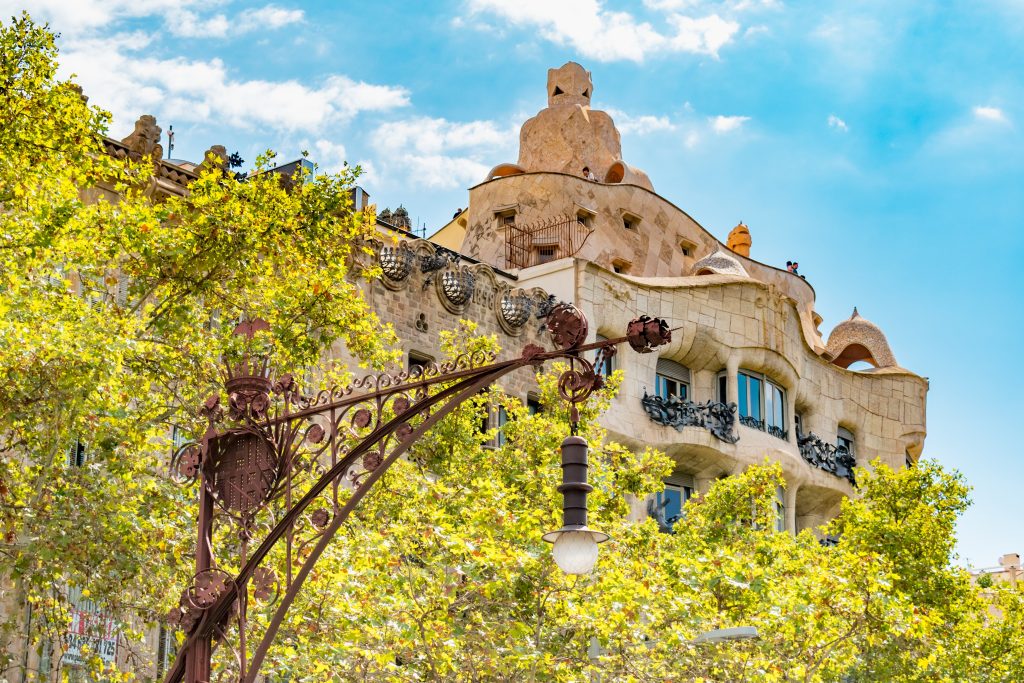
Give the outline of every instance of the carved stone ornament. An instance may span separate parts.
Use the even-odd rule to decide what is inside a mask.
[[[159,161],[163,156],[163,149],[160,143],[162,129],[156,125],[155,117],[147,114],[140,117],[135,123],[135,127],[132,133],[121,141],[128,147],[129,157],[136,161],[144,157],[152,157],[154,161]]]
[[[211,169],[218,169],[223,172],[227,172],[229,168],[229,156],[224,145],[213,145],[205,152],[203,160],[198,170],[201,172]]]
[[[416,259],[415,255],[404,243],[396,247],[383,246],[379,253],[379,259],[382,271],[389,280],[396,282],[404,281],[411,273]]]
[[[710,401],[703,403],[697,403],[672,396],[667,399],[656,395],[649,395],[645,392],[640,402],[651,420],[660,424],[673,427],[679,431],[688,426],[704,427],[720,440],[732,444],[738,441],[739,437],[735,432],[737,405],[733,403],[725,403]]]
[[[442,292],[449,302],[455,306],[462,306],[468,303],[473,293],[475,282],[475,277],[473,273],[467,270],[455,269],[449,269],[442,274],[441,284]]]
[[[529,319],[533,308],[533,302],[532,298],[522,291],[516,290],[511,290],[504,293],[500,301],[500,309],[503,320],[512,328],[518,328],[525,324]]]

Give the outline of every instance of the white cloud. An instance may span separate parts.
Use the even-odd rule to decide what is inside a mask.
[[[714,117],[710,117],[709,121],[713,130],[719,134],[725,134],[737,130],[742,127],[744,123],[751,119],[747,116],[727,116],[719,115]]]
[[[684,143],[686,147],[691,149],[701,142],[701,137],[699,133],[694,130],[689,131],[684,139]]]
[[[285,9],[272,4],[257,8],[245,9],[232,20],[223,13],[210,14],[206,13],[211,7],[223,3],[206,0],[61,0],[0,0],[0,16],[8,17],[26,10],[36,19],[50,22],[53,29],[66,37],[86,36],[101,28],[110,28],[120,20],[160,17],[170,33],[178,37],[201,38],[244,34],[259,30],[271,30],[304,20],[304,12],[300,9]]]
[[[621,133],[642,135],[658,131],[670,131],[676,128],[667,116],[642,115],[634,116],[616,109],[608,109],[607,112],[613,119],[617,128]]]
[[[316,162],[321,169],[330,172],[336,172],[342,168],[347,160],[347,153],[343,144],[324,139],[317,139],[312,147],[314,152],[311,152],[312,161]]]
[[[385,110],[408,105],[408,93],[404,88],[356,81],[341,75],[330,76],[317,85],[307,85],[294,81],[245,80],[234,78],[221,60],[191,60],[181,57],[162,59],[135,54],[147,42],[145,34],[116,34],[104,39],[84,39],[68,41],[62,53],[62,73],[76,73],[85,93],[93,98],[92,102],[113,112],[117,129],[124,130],[141,114],[148,113],[184,122],[224,121],[238,127],[258,127],[289,131],[320,131],[326,125],[347,121],[360,112]]]
[[[830,114],[827,120],[828,126],[844,132],[848,132],[848,126],[844,120],[833,114]]]
[[[638,21],[631,13],[606,10],[600,0],[564,0],[554,3],[549,0],[467,0],[471,14],[490,13],[519,26],[534,28],[541,37],[556,44],[570,46],[586,57],[600,61],[628,60],[641,62],[650,54],[661,52],[684,52],[717,57],[719,50],[730,41],[739,29],[739,24],[715,14],[695,18],[674,13],[665,17],[671,31],[662,33],[646,21]]]
[[[242,31],[250,31],[258,29],[277,29],[292,24],[302,22],[304,18],[304,12],[300,9],[289,10],[273,5],[267,5],[261,8],[250,8],[240,13],[237,20],[237,28]]]
[[[502,127],[492,121],[452,122],[442,118],[417,117],[410,119],[388,122],[378,126],[371,136],[371,142],[380,161],[390,173],[404,176],[403,180],[410,184],[433,188],[454,188],[481,182],[502,152],[511,153],[518,136],[518,128],[514,126]]]
[[[975,106],[972,110],[974,117],[979,120],[1004,124],[1009,124],[1010,122],[1004,111],[1000,108],[988,106]]]
[[[167,26],[171,33],[180,37],[222,37],[226,36],[231,25],[226,16],[222,14],[218,14],[201,18],[195,13],[184,9],[174,14],[174,20],[167,20]]]

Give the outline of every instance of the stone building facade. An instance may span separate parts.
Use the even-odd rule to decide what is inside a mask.
[[[878,458],[896,468],[913,462],[921,453],[925,436],[927,380],[899,366],[882,330],[856,312],[823,337],[813,287],[799,275],[751,259],[750,228],[738,224],[725,245],[684,211],[654,191],[650,177],[623,161],[618,133],[609,115],[589,108],[594,88],[589,72],[572,62],[548,73],[548,106],[523,125],[518,163],[499,163],[469,194],[469,206],[431,240],[514,276],[518,287],[576,303],[590,319],[592,335],[619,336],[629,319],[642,312],[682,327],[658,355],[621,354],[617,359],[626,381],[603,421],[613,439],[634,447],[654,446],[668,453],[678,465],[663,502],[646,508],[676,510],[684,498],[707,488],[713,480],[767,459],[782,464],[787,485],[779,494],[779,527],[795,532],[820,525],[836,514],[842,497],[853,495],[854,469]],[[731,430],[721,427],[731,414]]]

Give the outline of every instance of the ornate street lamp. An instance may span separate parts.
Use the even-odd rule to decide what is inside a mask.
[[[559,489],[563,496],[563,527],[544,535],[543,540],[553,544],[552,554],[559,567],[567,574],[586,574],[591,572],[597,560],[599,544],[608,540],[609,536],[605,533],[588,528],[587,523],[588,512],[587,497],[593,487],[587,483],[588,459],[588,444],[583,438],[573,435],[566,438],[561,445],[563,482]]]
[[[587,443],[577,435],[578,407],[604,380],[596,371],[623,341],[642,354],[671,340],[671,331],[663,321],[644,316],[629,323],[626,336],[586,345],[587,321],[581,311],[569,304],[558,304],[548,314],[546,324],[556,348],[550,351],[530,343],[517,358],[496,363],[493,355],[474,353],[444,364],[412,369],[397,375],[375,375],[307,397],[289,374],[273,380],[270,366],[257,353],[228,368],[225,383],[229,399],[226,411],[215,393],[202,408],[210,423],[201,441],[180,446],[172,461],[172,469],[183,481],[200,484],[195,576],[167,619],[187,632],[185,641],[164,682],[206,683],[210,680],[212,647],[215,640],[233,649],[240,683],[255,683],[264,659],[299,591],[336,533],[384,473],[422,436],[457,407],[514,370],[558,359],[568,360],[570,366],[558,379],[558,394],[569,403],[571,435],[562,444],[563,527],[543,537],[554,544],[553,557],[567,574],[589,573],[597,558],[597,545],[609,537],[587,527]],[[237,556],[226,564],[241,567],[233,576],[214,562],[214,517],[237,528]],[[251,600],[277,605],[258,639],[248,632],[247,606]],[[262,320],[239,324],[236,333],[249,337],[269,327]],[[286,575],[280,578],[266,560],[275,548],[283,556]],[[264,513],[272,500],[282,504],[272,517]],[[270,517],[270,531],[258,539],[256,533]],[[237,639],[230,643],[228,624],[237,626]],[[597,350],[597,362],[588,361],[582,354]],[[337,495],[342,485],[349,487],[347,497]]]

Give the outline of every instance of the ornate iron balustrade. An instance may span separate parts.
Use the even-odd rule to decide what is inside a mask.
[[[745,426],[763,431],[773,436],[782,440],[788,440],[788,431],[774,425],[767,425],[765,421],[749,416],[740,416],[739,421]]]
[[[765,425],[764,421],[758,419],[750,416],[739,416],[740,423],[745,426],[763,431],[765,431]]]
[[[678,430],[688,426],[694,426],[706,428],[717,438],[728,443],[736,443],[740,438],[735,432],[737,405],[733,403],[725,403],[710,401],[703,403],[697,403],[672,396],[667,399],[657,395],[647,395],[646,390],[641,400],[642,405],[651,420],[660,424],[673,427]]]
[[[856,485],[854,470],[856,466],[856,459],[847,449],[825,442],[813,433],[798,436],[799,451],[804,460],[813,466],[848,480],[852,485]]]

